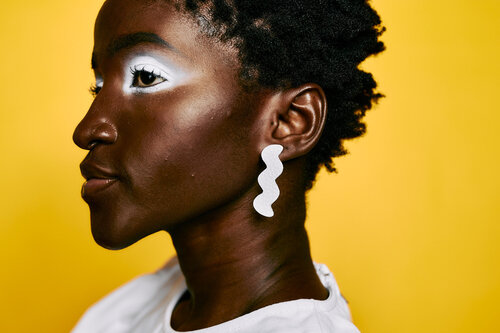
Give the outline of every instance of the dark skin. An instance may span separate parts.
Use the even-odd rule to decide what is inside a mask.
[[[304,224],[306,213],[303,174],[305,156],[317,143],[324,125],[326,113],[326,99],[321,87],[313,83],[287,89],[258,88],[249,91],[242,88],[238,77],[239,59],[235,49],[203,34],[193,18],[176,10],[171,4],[160,2],[149,4],[136,0],[108,0],[103,6],[96,22],[93,56],[97,82],[104,82],[91,107],[74,132],[75,144],[90,151],[82,164],[82,173],[87,180],[81,194],[90,207],[92,233],[97,243],[106,248],[121,249],[154,232],[165,230],[171,235],[189,291],[175,307],[171,323],[175,330],[194,330],[221,323],[274,303],[303,298],[323,300],[329,295],[315,273]],[[256,178],[265,166],[260,160],[261,150],[272,143],[285,146],[280,158],[284,164],[284,172],[277,180],[281,193],[273,208],[275,215],[271,218],[262,217],[252,208],[253,199],[262,192]],[[165,66],[171,76],[167,81],[143,74],[128,80],[130,63],[143,56],[152,56]]]

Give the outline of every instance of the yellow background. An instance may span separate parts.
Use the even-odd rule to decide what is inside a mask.
[[[337,160],[339,175],[322,174],[309,199],[308,225],[315,259],[331,267],[352,309],[354,320],[362,332],[499,332],[500,266],[499,151],[500,1],[428,0],[415,1],[373,0],[388,30],[383,39],[389,48],[382,55],[365,62],[364,67],[373,72],[387,97],[367,116],[368,135],[347,145],[352,154]],[[67,332],[89,305],[114,288],[139,274],[155,270],[174,252],[167,234],[156,234],[123,251],[107,251],[94,244],[90,234],[88,209],[78,194],[82,180],[77,166],[85,154],[71,142],[72,131],[92,101],[87,89],[92,82],[90,67],[93,22],[102,1],[95,0],[3,1],[0,13],[1,70],[0,91],[0,264],[0,332]]]

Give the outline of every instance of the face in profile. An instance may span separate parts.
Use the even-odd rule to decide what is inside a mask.
[[[253,147],[251,134],[256,115],[251,108],[257,104],[258,92],[244,92],[239,85],[237,52],[215,40],[206,38],[194,18],[177,10],[165,1],[159,1],[149,4],[136,0],[108,0],[99,14],[95,28],[95,42],[92,61],[96,79],[96,96],[89,110],[74,132],[74,140],[78,146],[89,151],[81,166],[86,181],[82,189],[82,196],[90,206],[92,231],[95,240],[104,247],[117,249],[130,245],[143,237],[159,230],[168,230],[227,204],[247,190],[256,178],[259,154]]]

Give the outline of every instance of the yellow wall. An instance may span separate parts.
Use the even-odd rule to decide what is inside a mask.
[[[466,1],[457,0],[417,1],[373,0],[388,29],[384,37],[388,50],[382,55],[367,62],[364,67],[373,71],[387,97],[367,117],[368,135],[348,144],[351,154],[338,160],[339,175],[321,174],[315,190],[310,194],[308,223],[315,260],[327,263],[333,270],[344,294],[350,302],[355,322],[363,332],[499,332],[500,266],[498,260],[500,250],[499,167],[499,88],[500,2],[496,0]],[[92,101],[87,89],[92,80],[89,68],[93,23],[101,0],[31,0],[3,2],[0,14],[1,69],[0,92],[0,202],[1,206],[0,241],[0,332],[67,332],[87,306],[118,285],[143,272],[154,270],[174,253],[167,235],[154,235],[123,251],[113,252],[102,249],[92,242],[87,208],[78,195],[82,180],[77,166],[84,155],[70,140],[73,129]]]

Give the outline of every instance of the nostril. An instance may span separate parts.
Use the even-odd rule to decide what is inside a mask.
[[[97,141],[94,141],[90,142],[86,148],[88,150],[92,150],[92,148],[96,145],[97,145],[98,142]]]
[[[115,126],[106,121],[101,120],[94,122],[88,122],[84,119],[77,127],[73,135],[73,140],[77,146],[83,149],[89,150],[99,143],[107,144],[111,144],[116,142],[117,136],[117,131]]]

